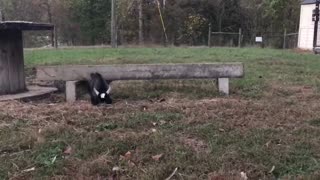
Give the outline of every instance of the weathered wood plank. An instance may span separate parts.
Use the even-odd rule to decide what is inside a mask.
[[[22,36],[22,31],[18,30],[0,30],[0,60],[1,64],[0,71],[1,76],[0,79],[0,94],[12,94],[22,92],[26,90],[25,84],[24,65],[23,57]]]
[[[20,92],[25,91],[25,87],[24,66],[23,52],[22,39],[22,31],[18,30],[11,30],[8,34],[8,38],[9,40],[7,45],[8,51],[8,59],[9,57],[8,63],[9,75],[10,89],[10,93],[16,93]]]
[[[118,65],[106,65],[90,66],[86,65],[66,66],[53,66],[37,67],[37,80],[55,80],[72,81],[85,80],[90,78],[90,73],[97,72],[101,74],[107,80],[141,80],[164,79],[194,79],[217,78],[240,78],[244,76],[244,68],[242,63],[212,63],[208,64],[148,64],[150,65],[142,64]]]
[[[4,42],[0,41],[0,95],[5,94],[7,94],[10,90],[9,74],[8,67],[8,59],[7,54],[5,48],[1,48],[1,47],[3,43]]]
[[[17,94],[3,95],[0,96],[0,102],[4,101],[19,100],[29,100],[36,99],[39,97],[41,97],[54,92],[59,91],[55,88],[47,87],[29,86],[28,89],[28,91],[21,93]]]
[[[52,24],[38,23],[29,22],[23,21],[0,21],[0,30],[53,30],[54,28],[54,26]]]

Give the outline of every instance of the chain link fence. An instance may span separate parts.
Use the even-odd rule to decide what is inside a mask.
[[[145,36],[144,42],[144,46],[150,47],[165,46],[163,45],[172,46],[198,46],[221,47],[253,47],[253,46],[265,48],[294,49],[299,47],[307,47],[313,45],[313,33],[314,29],[308,28],[300,29],[300,38],[298,32],[273,32],[251,33],[238,29],[237,31],[229,32],[212,32],[209,25],[209,32],[194,33],[184,36],[178,36],[175,34],[169,34],[169,40],[165,45],[165,39],[162,31],[158,30],[155,36]],[[27,32],[25,35],[24,47],[51,47],[51,37],[50,39],[51,32]],[[133,47],[139,45],[138,36],[137,34],[128,35],[123,32],[119,32],[118,43],[121,46]],[[320,46],[320,29],[319,29],[317,46]],[[263,42],[256,42],[256,37],[261,37]],[[105,46],[109,46],[108,42],[98,45]],[[60,44],[63,46],[70,46],[67,44]],[[304,40],[299,43],[299,38]],[[145,32],[146,35],[149,33]]]
[[[208,46],[210,47],[214,46],[225,47],[238,47],[259,46],[263,48],[266,47],[276,48],[289,49],[293,49],[298,47],[298,41],[299,33],[295,32],[291,33],[287,33],[286,31],[282,32],[267,32],[251,34],[244,32],[243,32],[240,28],[238,32],[211,32],[211,29],[209,25],[208,42]],[[258,43],[256,39],[260,39]]]

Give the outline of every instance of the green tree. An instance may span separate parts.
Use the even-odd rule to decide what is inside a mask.
[[[110,14],[111,4],[110,0],[72,0],[70,9],[73,13],[73,20],[79,24],[81,33],[83,35],[82,39],[84,44],[89,44],[93,45],[99,43],[105,43],[110,41]]]

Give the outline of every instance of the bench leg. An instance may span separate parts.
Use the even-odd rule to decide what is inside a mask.
[[[229,95],[229,78],[218,78],[218,86],[219,92],[225,94],[225,95]]]
[[[69,103],[74,103],[76,100],[76,89],[77,81],[67,81],[66,84],[66,101]]]

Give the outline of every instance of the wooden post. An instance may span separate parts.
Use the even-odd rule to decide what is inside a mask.
[[[57,50],[58,46],[58,35],[56,26],[54,26],[54,46]]]
[[[112,48],[116,48],[117,46],[117,35],[116,20],[116,0],[111,0],[111,27],[111,44]]]
[[[22,30],[0,30],[0,40],[1,38],[0,45],[0,95],[7,94],[13,94],[22,92],[26,90],[25,78],[24,67],[23,48],[22,37]]]
[[[238,47],[241,48],[242,38],[242,30],[243,29],[239,28],[239,36],[238,43]]]
[[[51,40],[51,46],[52,48],[55,47],[55,27],[54,29],[50,31],[50,40],[51,38],[50,42]]]
[[[212,26],[210,22],[209,26],[208,35],[208,47],[211,47],[211,40],[212,30]]]
[[[285,27],[284,31],[283,42],[283,49],[286,49],[286,41],[287,31]]]

